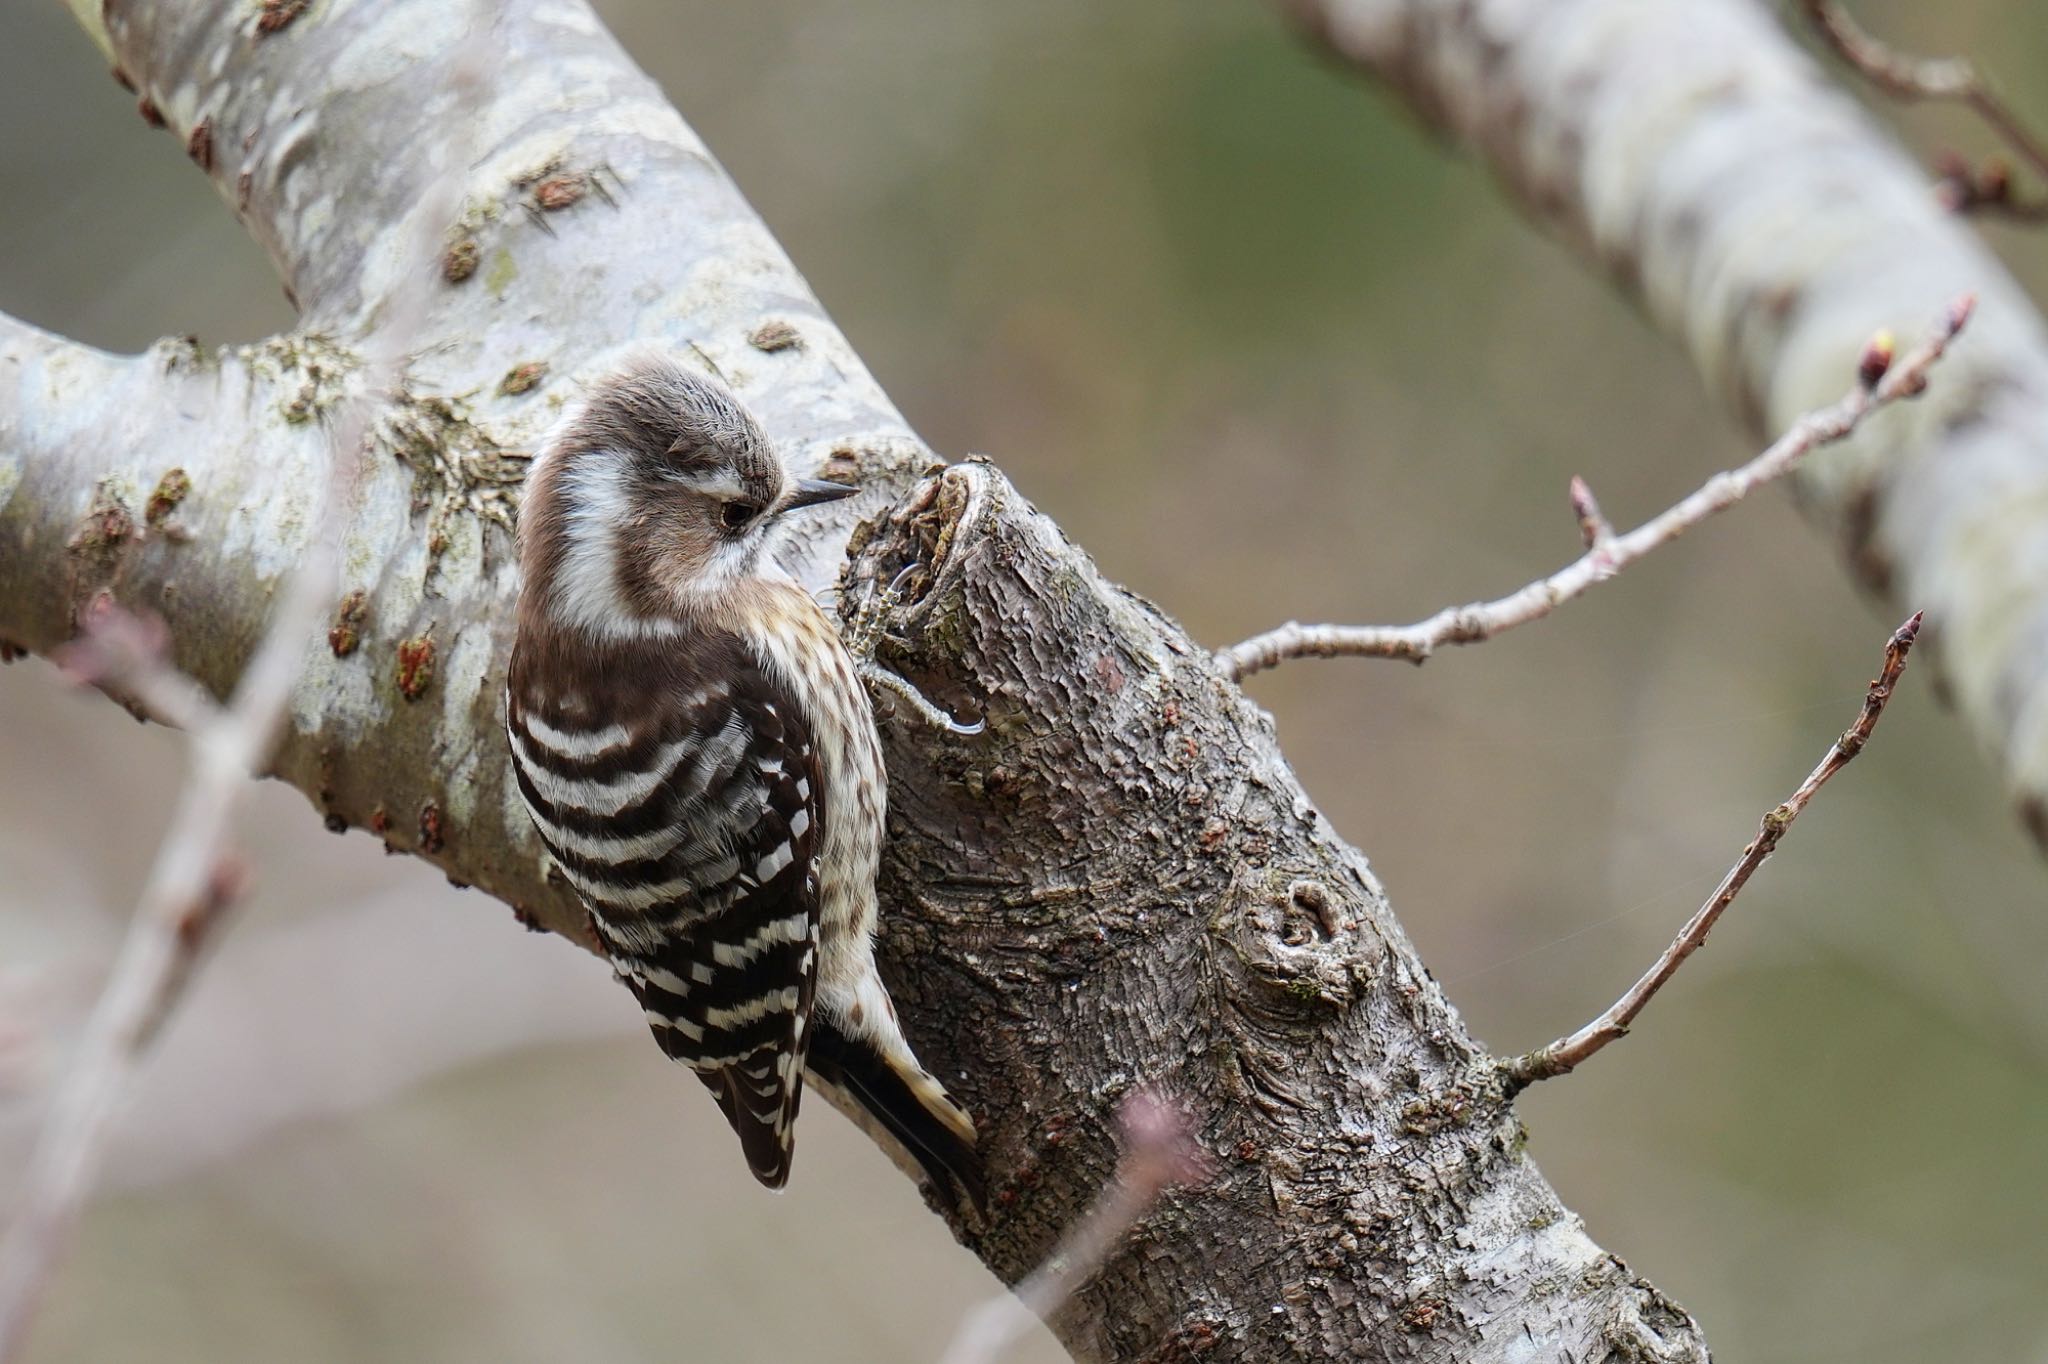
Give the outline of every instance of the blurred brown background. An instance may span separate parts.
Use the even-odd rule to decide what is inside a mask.
[[[608,0],[599,7],[729,165],[913,423],[944,453],[988,452],[1116,576],[1220,646],[1283,618],[1395,621],[1515,586],[1577,552],[1565,481],[1586,474],[1618,523],[1633,524],[1749,450],[1670,347],[1379,95],[1316,60],[1256,3]],[[792,1193],[776,1200],[748,1183],[711,1104],[658,1056],[600,966],[358,834],[331,839],[297,795],[261,789],[246,824],[263,879],[161,1058],[37,1340],[36,1360],[927,1360],[989,1281],[876,1154],[819,1104]],[[1725,1360],[2047,1361],[2048,877],[1920,668],[1867,756],[1824,798],[1628,1044],[1523,1101],[1538,1160],[1596,1237],[1696,1312]],[[1893,617],[1855,599],[1825,546],[1770,492],[1542,625],[1430,663],[1304,662],[1255,683],[1316,799],[1375,862],[1408,929],[1482,1040],[1521,1049],[1582,1021],[1632,979],[1852,712]],[[106,347],[131,350],[166,332],[245,340],[290,322],[274,278],[170,138],[148,131],[58,4],[0,9],[0,307]],[[0,675],[0,1153],[18,1162],[30,1098],[62,1055],[159,832],[180,748],[28,662]],[[2048,31],[2033,0],[1867,1],[1857,11],[1898,42],[1981,53],[2037,123],[2048,123]],[[2017,271],[2048,287],[2048,237],[1991,229]],[[1915,110],[1914,143],[1990,147],[1966,120]],[[1019,1359],[1059,1358],[1043,1336]]]

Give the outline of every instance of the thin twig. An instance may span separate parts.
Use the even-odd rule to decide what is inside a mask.
[[[1992,88],[1972,62],[1963,57],[1922,58],[1891,48],[1859,25],[1836,0],[1801,0],[1811,22],[1839,56],[1886,93],[1901,100],[1934,100],[1962,103],[1974,111],[2019,156],[2048,179],[2048,142],[2028,127]],[[2009,177],[1994,165],[1980,178],[1967,172],[1958,179],[1952,167],[1944,173],[1944,193],[1957,211],[1988,209],[2033,222],[2048,216],[2048,204],[2012,198]]]
[[[1610,1043],[1626,1035],[1635,1018],[1691,954],[1703,946],[1710,931],[1818,791],[1862,750],[1892,696],[1923,619],[1917,612],[1889,638],[1879,676],[1871,683],[1856,721],[1835,741],[1821,761],[1786,801],[1763,816],[1756,837],[1651,968],[1606,1011],[1571,1035],[1501,1064],[1502,1080],[1511,1094],[1534,1082],[1567,1074]]]
[[[191,768],[121,950],[54,1096],[30,1163],[22,1202],[0,1248],[0,1364],[19,1359],[42,1295],[80,1215],[115,1115],[154,1039],[180,999],[197,963],[242,885],[241,864],[226,851],[232,814],[247,778],[262,771],[294,687],[338,589],[344,532],[374,406],[396,385],[424,320],[443,237],[459,208],[467,148],[453,145],[416,215],[408,256],[420,262],[421,287],[404,292],[367,349],[358,390],[343,405],[331,434],[329,474],[313,539],[286,582],[277,609],[225,708],[217,705],[150,646],[150,626],[104,604],[65,663],[72,671],[121,692],[190,733]],[[487,69],[489,23],[478,21],[451,61],[451,80],[466,93]]]
[[[1973,295],[1955,301],[1927,340],[1895,362],[1889,335],[1874,337],[1862,353],[1855,387],[1837,403],[1802,416],[1774,443],[1744,466],[1717,474],[1692,494],[1628,534],[1615,536],[1582,479],[1573,479],[1572,502],[1588,547],[1580,558],[1553,574],[1496,600],[1445,609],[1408,626],[1356,626],[1287,624],[1216,653],[1215,662],[1234,681],[1298,657],[1363,656],[1425,661],[1442,645],[1475,643],[1538,619],[1792,469],[1808,452],[1846,437],[1874,410],[1925,391],[1928,371],[1966,325],[1974,308]]]
[[[1953,213],[2001,218],[2024,225],[2048,223],[2048,196],[2023,197],[2014,191],[2010,168],[2001,158],[1988,158],[1981,167],[1974,166],[1959,152],[1946,152],[1936,158],[1937,195],[1943,207]]]
[[[96,686],[147,718],[194,735],[223,720],[221,709],[207,689],[169,662],[169,631],[160,617],[135,615],[121,608],[104,592],[85,609],[78,637],[52,655],[63,671],[78,682]]]
[[[1116,1243],[1148,1210],[1165,1190],[1206,1178],[1209,1162],[1193,1141],[1185,1114],[1172,1104],[1142,1089],[1127,1097],[1118,1114],[1125,1147],[1109,1185],[1039,1267],[1017,1284],[1012,1294],[994,1297],[966,1313],[940,1364],[990,1364],[1027,1332],[1033,1319],[1050,1320],[1078,1287],[1103,1266]]]

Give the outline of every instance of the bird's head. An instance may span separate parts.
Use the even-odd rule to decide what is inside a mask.
[[[748,580],[775,571],[768,550],[781,516],[856,492],[852,485],[792,479],[767,434],[724,385],[660,355],[644,355],[597,382],[545,442],[530,472],[520,519],[523,611],[537,611],[556,625],[608,633],[687,616],[719,602]]]

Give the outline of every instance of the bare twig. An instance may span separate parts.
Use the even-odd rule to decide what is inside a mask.
[[[1022,1337],[1033,1319],[1048,1320],[1086,1279],[1102,1266],[1119,1238],[1141,1219],[1164,1190],[1206,1178],[1209,1163],[1193,1142],[1184,1112],[1152,1092],[1137,1090],[1125,1099],[1118,1114],[1125,1147],[1110,1184],[1038,1268],[1017,1284],[1012,1294],[991,1298],[965,1315],[940,1364],[989,1364]]]
[[[1946,152],[1936,158],[1937,194],[1943,206],[1951,212],[2001,217],[2022,224],[2048,223],[2048,196],[2022,197],[2014,191],[2010,167],[2000,158],[1987,158],[1981,167],[1972,165],[1968,158],[1957,152]]]
[[[1886,93],[1901,100],[1934,100],[1962,103],[1973,110],[2020,157],[2048,179],[2048,142],[2027,127],[1969,60],[1961,57],[1921,58],[1892,48],[1858,25],[1837,0],[1801,0],[1808,18],[1837,54]],[[2048,220],[2048,202],[2014,199],[2008,173],[1996,163],[1988,164],[1980,176],[1958,158],[1943,169],[1943,193],[1950,207],[1958,211],[1990,210],[2027,221]]]
[[[1635,1018],[1692,953],[1702,947],[1715,923],[1774,850],[1790,826],[1818,791],[1862,750],[1892,696],[1923,618],[1916,612],[1888,640],[1880,675],[1869,684],[1861,712],[1794,793],[1762,818],[1757,834],[1703,905],[1696,912],[1650,969],[1611,1007],[1576,1032],[1501,1064],[1502,1081],[1512,1093],[1534,1082],[1566,1074],[1612,1042],[1626,1035]]]
[[[242,887],[241,865],[226,849],[231,819],[245,780],[263,769],[308,649],[314,646],[339,583],[342,539],[374,405],[398,380],[423,320],[445,230],[457,215],[467,156],[458,147],[435,177],[417,213],[408,255],[419,262],[422,286],[403,293],[367,352],[358,390],[343,406],[332,432],[329,474],[313,539],[285,584],[278,607],[226,707],[215,706],[204,690],[167,663],[156,627],[103,602],[90,614],[81,643],[64,659],[68,670],[126,696],[191,734],[192,766],[121,950],[50,1107],[29,1166],[23,1200],[0,1248],[0,1362],[18,1359],[42,1295],[84,1203],[113,1120],[151,1043],[178,1002],[207,943]],[[451,62],[451,81],[466,92],[486,68],[488,23],[477,22]]]
[[[222,721],[220,706],[203,686],[168,662],[169,632],[161,618],[136,615],[122,609],[104,592],[84,611],[79,637],[54,655],[63,672],[82,684],[95,685],[150,719],[195,734]]]
[[[1496,600],[1445,609],[1409,626],[1355,626],[1287,624],[1216,653],[1216,663],[1234,681],[1295,658],[1362,656],[1426,661],[1440,645],[1477,643],[1541,617],[1746,496],[1749,492],[1786,474],[1810,451],[1846,437],[1874,410],[1924,391],[1928,372],[1972,316],[1974,297],[1955,301],[1927,340],[1894,363],[1889,335],[1874,337],[1862,354],[1856,386],[1839,402],[1803,416],[1773,444],[1744,466],[1717,474],[1694,493],[1628,534],[1615,536],[1582,480],[1573,480],[1572,502],[1588,547],[1584,555],[1557,572]]]

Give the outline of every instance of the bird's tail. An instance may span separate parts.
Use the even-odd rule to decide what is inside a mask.
[[[812,1075],[858,1101],[918,1163],[943,1196],[972,1207],[976,1212],[986,1211],[986,1193],[973,1120],[950,1097],[939,1082],[913,1060],[906,1046],[885,1050],[873,1036],[854,1036],[821,1012],[815,1019],[808,1060]]]

